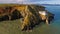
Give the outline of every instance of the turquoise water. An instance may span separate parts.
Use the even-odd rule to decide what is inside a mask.
[[[42,25],[40,29],[40,33],[43,34],[60,34],[60,6],[44,6],[47,8],[45,9],[54,14],[55,14],[55,18],[54,19],[51,23],[50,25],[46,26],[47,25]]]

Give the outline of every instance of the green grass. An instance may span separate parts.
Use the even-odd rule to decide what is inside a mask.
[[[4,21],[0,22],[0,34],[39,34],[40,33],[40,29],[39,28],[41,27],[37,28],[39,27],[35,27],[33,30],[33,32],[27,32],[23,31],[25,32],[21,31],[21,24],[20,19],[16,19],[18,20],[8,21]]]
[[[18,20],[8,21],[4,21],[0,22],[0,34],[48,34],[51,32],[49,27],[44,24],[40,25],[42,26],[39,25],[34,28],[32,32],[29,32],[21,31],[21,24],[20,19],[16,19]],[[47,32],[48,33],[46,33],[46,32]]]
[[[20,4],[0,4],[0,7],[11,6],[18,6]]]
[[[0,34],[40,34],[40,31],[38,27],[37,29],[37,27],[33,29],[33,32],[25,32],[21,31],[21,24],[22,26],[20,19],[16,19],[18,20],[8,21],[4,21],[0,22]],[[14,6],[18,4],[0,4],[0,7],[9,6]]]
[[[42,23],[42,24],[35,27],[34,28],[32,32],[27,32],[23,31],[25,32],[21,31],[21,24],[22,26],[20,19],[16,19],[18,20],[8,21],[4,21],[0,22],[0,34],[58,34],[59,33],[60,34],[60,30],[58,26],[59,26],[60,25],[59,23],[57,24],[53,24],[47,25]],[[7,6],[13,6],[13,4],[0,4],[0,7]],[[58,24],[59,24],[59,25],[58,25]]]
[[[0,22],[0,34],[56,34],[60,33],[59,31],[60,31],[58,28],[59,27],[54,26],[54,23],[49,25],[48,27],[47,25],[42,23],[41,25],[37,25],[36,28],[35,26],[32,32],[29,32],[21,31],[21,24],[20,19],[16,19],[18,20],[8,21],[4,21]]]

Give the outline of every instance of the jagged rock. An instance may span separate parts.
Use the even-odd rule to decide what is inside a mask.
[[[29,29],[31,28],[40,22],[40,16],[39,16],[39,12],[37,12],[38,10],[36,10],[34,6],[31,6],[31,5],[25,5],[25,7],[23,6],[20,7],[21,6],[15,8],[18,8],[19,10],[20,10],[21,15],[23,15],[24,18],[24,20],[23,19],[22,30],[24,30],[24,29]],[[24,8],[22,9],[22,7],[24,7]],[[25,9],[23,10],[23,9]],[[19,9],[20,8],[20,9]]]
[[[45,8],[46,7],[35,5],[21,5],[17,7],[16,6],[17,10],[19,10],[24,19],[23,22],[22,26],[22,30],[27,29],[34,28],[32,27],[40,23],[41,23],[41,19],[42,21],[45,21],[40,18],[43,17],[41,18],[45,18],[45,19],[47,23],[47,25],[50,20],[50,17],[52,20],[53,14],[47,11],[46,12],[49,14],[46,16],[43,15],[42,17],[39,13],[39,11],[45,11]],[[48,18],[47,19],[47,17],[48,17]]]
[[[29,30],[29,29],[33,29],[34,26],[38,25],[39,23],[41,23],[41,21],[44,21],[45,19],[46,23],[47,23],[50,21],[54,18],[54,15],[51,13],[45,10],[45,7],[44,6],[39,6],[39,5],[18,5],[18,6],[6,7],[4,8],[4,11],[3,11],[4,12],[4,11],[8,11],[4,13],[1,12],[2,13],[1,17],[3,15],[4,16],[4,15],[8,15],[9,18],[10,20],[12,18],[13,19],[13,18],[15,19],[17,17],[19,18],[19,17],[21,18],[20,16],[22,16],[23,17],[22,26],[21,28],[22,30]],[[45,15],[40,14],[39,11],[44,11],[47,12],[47,16]],[[4,14],[4,15],[3,14]],[[20,14],[20,15],[19,14]]]
[[[43,20],[41,21],[44,21],[48,24],[50,24],[50,20],[51,22],[54,18],[54,14],[51,13],[46,10],[44,11],[39,11],[41,19]]]

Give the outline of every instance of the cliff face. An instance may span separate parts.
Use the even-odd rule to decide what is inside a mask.
[[[36,25],[37,24],[41,23],[41,21],[45,21],[47,25],[48,24],[49,24],[52,19],[54,18],[54,14],[51,13],[45,10],[45,7],[36,5],[27,5],[23,6],[15,7],[18,8],[19,12],[20,10],[21,16],[22,14],[24,18],[22,26],[22,30],[31,28],[32,27]],[[39,15],[39,11],[43,11],[47,12],[47,16],[40,14]],[[20,7],[20,8],[19,9],[19,7]]]
[[[22,26],[22,30],[29,28],[31,28],[37,24],[39,23],[40,19],[39,13],[37,9],[36,11],[36,8],[34,6],[26,5],[28,6],[24,6],[26,7],[24,11],[19,10],[21,11],[20,12],[23,16],[24,18]],[[26,28],[25,29],[25,27],[26,27]]]
[[[45,7],[42,6],[38,6],[38,5],[18,5],[18,6],[9,6],[9,7],[5,7],[2,9],[3,12],[0,11],[2,13],[0,15],[3,16],[7,15],[9,17],[9,19],[13,19],[14,18],[15,19],[15,16],[16,18],[21,18],[21,15],[23,17],[22,27],[21,28],[23,31],[24,29],[27,30],[27,29],[32,29],[36,25],[42,22],[40,22],[46,20],[47,23],[50,19],[48,19],[48,18],[51,18],[52,19],[51,17],[54,17],[53,14],[47,11],[46,11],[48,13],[48,16],[43,15],[39,14],[39,11],[45,11]],[[44,20],[42,18],[44,18]],[[3,10],[4,9],[4,11]],[[12,17],[14,17],[12,18]],[[47,17],[49,17],[47,18]],[[3,13],[4,12],[4,13]],[[4,15],[3,14],[4,14]]]

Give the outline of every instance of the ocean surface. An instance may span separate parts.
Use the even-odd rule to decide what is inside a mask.
[[[55,20],[51,21],[51,24],[47,25],[42,25],[40,28],[40,34],[60,34],[60,6],[44,6],[47,8],[45,9],[54,14],[55,14],[54,19]]]

